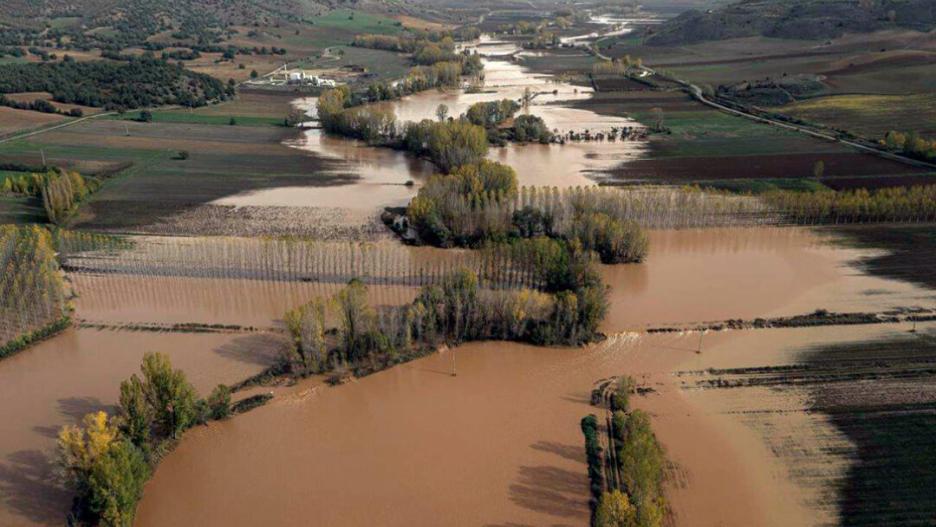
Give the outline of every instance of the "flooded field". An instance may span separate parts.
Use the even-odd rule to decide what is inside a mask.
[[[539,524],[581,525],[589,513],[578,419],[590,410],[586,399],[594,380],[623,373],[637,376],[659,392],[637,403],[654,413],[657,431],[679,467],[670,496],[678,518],[708,514],[730,526],[780,509],[809,511],[817,492],[797,485],[783,459],[764,444],[761,431],[705,397],[693,398],[670,372],[745,363],[737,355],[759,349],[766,332],[731,332],[705,336],[704,364],[696,353],[698,334],[643,336],[628,332],[661,325],[810,312],[818,308],[853,311],[936,305],[932,292],[860,272],[859,263],[880,251],[847,248],[831,233],[796,228],[737,228],[650,231],[651,256],[644,264],[602,267],[612,306],[602,329],[613,337],[607,342],[587,349],[545,349],[498,343],[475,344],[390,370],[339,388],[326,388],[314,382],[280,391],[272,406],[223,423],[195,429],[161,465],[142,503],[140,525],[186,524],[231,525],[315,518],[321,525],[357,525],[384,513],[391,525],[411,524],[414,517],[450,519],[445,511],[464,510],[455,524],[474,525]],[[137,239],[125,257],[103,251],[69,259],[80,326],[0,363],[0,394],[5,400],[0,462],[0,524],[58,525],[68,499],[52,478],[50,459],[56,430],[91,410],[115,404],[118,383],[135,370],[144,351],[164,351],[206,392],[216,383],[238,381],[270,364],[282,350],[281,319],[285,310],[336,291],[344,280],[302,281],[300,274],[328,268],[350,274],[389,276],[416,263],[445,270],[465,257],[458,252],[390,246],[377,250],[345,244],[321,265],[276,242],[154,237]],[[414,286],[371,285],[370,302],[391,305],[412,300]],[[246,330],[204,334],[163,331],[165,325],[191,323],[238,325]],[[742,486],[763,483],[787,490],[769,495],[748,496],[748,508],[731,507]],[[749,333],[754,344],[712,351]],[[369,507],[360,509],[362,479],[368,480]],[[802,403],[781,394],[782,404],[802,409]],[[739,486],[723,484],[725,470]],[[454,352],[458,378],[449,376]],[[721,452],[717,457],[702,455],[701,448]],[[693,429],[691,445],[680,442]],[[277,491],[257,493],[257,485]],[[207,260],[225,264],[203,267]]]
[[[321,525],[368,525],[378,516],[385,525],[411,525],[416,518],[454,525],[581,525],[588,521],[587,486],[579,419],[592,410],[587,397],[595,380],[626,372],[655,391],[634,403],[654,415],[654,428],[675,464],[668,494],[678,525],[819,525],[837,516],[833,485],[847,469],[847,457],[831,457],[821,473],[806,482],[782,449],[765,439],[764,430],[730,408],[732,404],[687,390],[677,372],[731,364],[785,364],[805,342],[833,341],[845,335],[855,338],[886,330],[874,325],[867,329],[833,328],[723,332],[700,338],[697,333],[653,335],[618,333],[606,342],[583,349],[545,349],[505,343],[474,343],[386,371],[338,388],[328,388],[315,381],[280,391],[271,405],[234,420],[193,431],[159,469],[147,488],[136,524],[146,526],[186,523],[233,525],[313,521]],[[911,303],[934,305],[931,293],[898,282],[861,274],[854,265],[870,252],[845,249],[828,237],[797,229],[737,229],[718,231],[652,232],[653,256],[645,265],[605,269],[614,303],[605,331],[616,332],[643,325],[770,313],[797,313],[824,305],[833,310],[879,309]],[[847,449],[850,443],[824,417],[803,414],[803,392],[771,393],[758,400],[777,408],[788,439],[800,430],[818,430],[814,448]],[[641,268],[646,275],[641,286],[632,287]],[[687,295],[699,299],[682,306]]]

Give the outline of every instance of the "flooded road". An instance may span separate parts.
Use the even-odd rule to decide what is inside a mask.
[[[474,103],[500,100],[505,98],[520,101],[527,89],[534,97],[527,111],[543,118],[548,128],[560,132],[607,131],[612,128],[641,127],[636,121],[627,118],[599,115],[588,110],[569,108],[568,103],[592,96],[592,88],[573,85],[550,76],[535,74],[510,59],[511,54],[520,51],[516,45],[485,36],[474,47],[484,58],[484,87],[481,93],[467,93],[459,89],[425,91],[399,100],[378,103],[394,111],[399,123],[436,118],[436,108],[446,104],[452,117],[461,115]],[[353,184],[330,187],[287,187],[248,192],[215,200],[214,205],[340,207],[354,209],[380,209],[384,207],[405,205],[434,170],[430,163],[402,152],[368,146],[358,141],[326,136],[321,130],[310,129],[290,145],[309,151],[323,158],[346,162],[341,172],[355,175],[360,179]],[[604,172],[622,163],[640,157],[647,146],[641,141],[596,142],[556,145],[511,145],[501,148],[491,148],[488,158],[511,165],[517,172],[520,185],[569,187],[592,185],[601,180]],[[315,97],[296,100],[295,105],[314,116]]]

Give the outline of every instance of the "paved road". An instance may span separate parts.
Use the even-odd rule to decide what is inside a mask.
[[[691,96],[703,104],[722,111],[763,123],[809,135],[813,137],[830,141],[849,146],[880,157],[909,165],[929,169],[936,169],[936,165],[902,156],[879,148],[875,148],[859,142],[841,138],[831,134],[818,131],[782,121],[756,115],[721,104],[706,97],[701,88],[691,83],[677,79],[672,79],[687,89]],[[657,73],[649,67],[643,69],[652,74]]]

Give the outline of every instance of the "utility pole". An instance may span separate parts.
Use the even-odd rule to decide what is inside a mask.
[[[705,333],[704,329],[700,331],[700,337],[697,352],[696,350],[697,355],[702,353],[703,345],[703,338]]]
[[[46,162],[46,158],[44,153],[44,149],[40,149],[40,151],[42,159],[42,166],[45,167],[47,166]]]
[[[451,376],[454,377],[456,376],[455,363],[455,350],[451,348],[452,362],[452,369]]]

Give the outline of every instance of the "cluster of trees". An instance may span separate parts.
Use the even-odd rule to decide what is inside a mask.
[[[207,399],[201,399],[182,371],[173,368],[167,356],[157,353],[147,353],[143,358],[140,377],[135,374],[120,384],[120,402],[118,415],[111,417],[102,411],[86,415],[82,426],[69,425],[62,428],[58,436],[58,461],[65,483],[75,494],[69,522],[116,527],[130,527],[133,523],[137,503],[142,496],[143,486],[160,458],[189,427],[215,419],[224,419],[231,414],[230,389],[220,384]]]
[[[546,125],[543,119],[538,116],[526,114],[517,117],[514,121],[513,126],[506,131],[510,134],[509,140],[521,143],[534,142],[542,144],[549,144],[555,140],[555,135]]]
[[[624,76],[631,72],[632,68],[640,69],[642,66],[642,58],[632,59],[629,54],[623,57],[610,60],[603,60],[593,64],[592,71],[594,75],[603,75]]]
[[[448,173],[465,165],[477,165],[486,156],[488,149],[488,141],[484,128],[459,119],[439,122],[428,120],[424,120],[417,123],[409,122],[403,127],[402,144],[404,148],[418,155],[427,157],[443,172]]]
[[[451,35],[444,35],[435,40],[428,38],[403,34],[399,36],[372,34],[356,35],[352,45],[360,47],[412,54],[412,60],[416,65],[429,66],[442,62],[460,63],[466,75],[471,75],[481,70],[480,55],[468,53],[457,53],[454,40]]]
[[[98,186],[95,180],[86,180],[77,172],[68,172],[61,169],[47,172],[43,178],[41,190],[42,202],[49,222],[55,224],[63,224],[71,215],[82,201]]]
[[[24,226],[2,225],[0,229],[0,358],[19,350],[36,340],[67,326],[70,312],[67,291],[63,275],[56,257],[56,248],[51,232],[39,226]]]
[[[609,399],[612,412],[608,440],[609,451],[605,452],[600,443],[598,420],[594,414],[582,419],[581,426],[584,435],[591,495],[592,525],[596,527],[662,527],[666,510],[663,494],[664,469],[666,465],[665,453],[652,431],[648,414],[639,410],[630,410],[629,397],[636,385],[631,377],[624,377],[614,381]]]
[[[31,102],[21,102],[10,99],[4,95],[0,94],[0,106],[4,106],[16,109],[36,111],[46,113],[60,114],[75,117],[80,117],[84,114],[80,108],[73,108],[67,111],[61,111],[48,101],[43,99],[37,99]]]
[[[481,102],[476,103],[469,107],[465,115],[466,119],[473,124],[484,127],[486,129],[496,128],[512,118],[521,108],[520,104],[515,101],[508,99],[504,99],[499,101]]]
[[[761,197],[789,221],[806,224],[840,223],[895,222],[927,222],[936,220],[936,184],[923,186],[881,188],[876,190],[860,189],[840,191],[824,190],[809,192],[783,191],[779,190],[766,193]]]
[[[553,199],[559,191],[528,189],[518,192],[516,175],[511,167],[485,160],[475,164],[461,166],[448,175],[433,176],[422,188],[407,208],[407,218],[422,240],[436,246],[474,246],[490,241],[503,241],[513,238],[529,238],[543,236],[567,240],[581,245],[583,249],[597,252],[605,263],[627,263],[643,261],[648,248],[648,239],[637,223],[623,217],[611,207],[604,207],[602,201],[585,199],[579,194],[567,193],[565,200]],[[540,192],[545,199],[538,199]]]
[[[193,107],[202,106],[214,101],[223,100],[233,95],[233,88],[210,76],[189,71],[182,66],[144,55],[124,62],[101,61],[15,64],[6,66],[0,70],[0,93],[38,92],[42,91],[51,93],[56,101],[110,109],[127,109],[168,105],[177,105]]]
[[[496,290],[483,287],[481,278],[472,271],[465,269],[452,273],[436,284],[423,287],[413,302],[405,306],[375,308],[369,304],[367,286],[355,279],[329,300],[318,298],[286,315],[287,326],[295,342],[287,363],[290,372],[297,375],[332,372],[340,377],[351,371],[359,375],[377,371],[435,349],[439,345],[491,339],[520,341],[546,345],[575,345],[594,340],[598,334],[598,326],[608,310],[605,289],[585,254],[579,254],[553,240],[542,240],[535,249],[541,251],[542,260],[553,266],[549,273],[556,275],[553,289],[544,291],[530,289]],[[572,275],[568,269],[558,269],[561,261],[580,271]]]
[[[922,137],[916,132],[905,133],[896,131],[889,131],[882,142],[890,150],[918,159],[931,162],[936,162],[936,140],[929,140]]]

